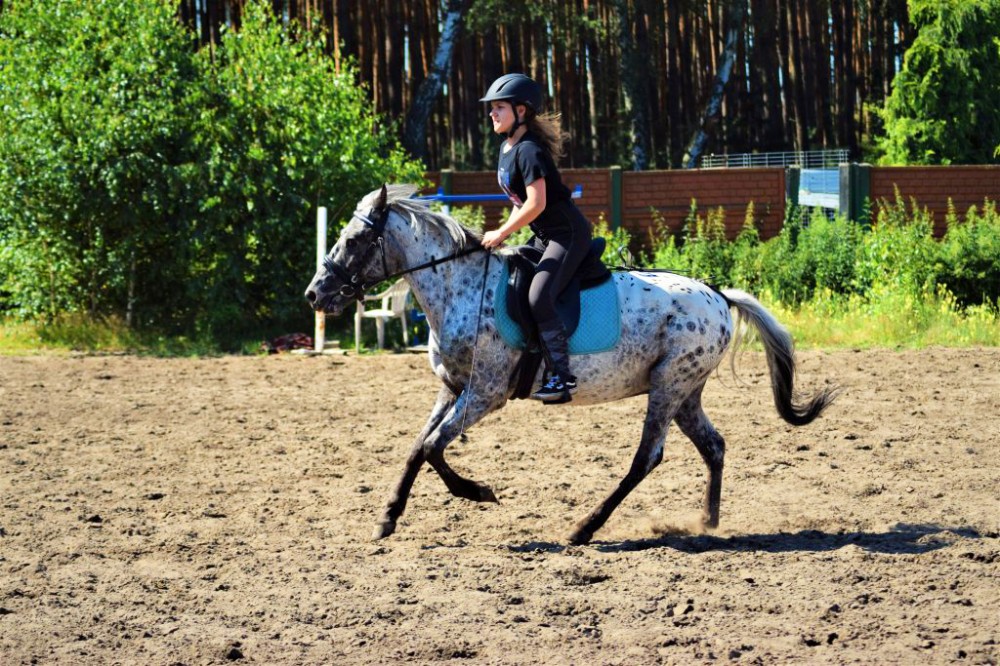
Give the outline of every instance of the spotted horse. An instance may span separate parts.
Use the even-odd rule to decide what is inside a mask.
[[[365,195],[304,293],[313,308],[336,316],[377,283],[400,276],[407,280],[431,327],[430,363],[442,383],[435,405],[411,449],[403,471],[372,534],[378,540],[394,533],[420,467],[429,462],[454,496],[480,502],[498,501],[489,486],[461,476],[445,461],[445,449],[464,430],[505,405],[513,393],[510,372],[522,351],[509,344],[498,330],[494,298],[504,271],[504,258],[481,248],[480,235],[413,198],[415,186],[390,185]],[[580,385],[569,406],[590,405],[646,394],[648,402],[641,439],[631,467],[615,489],[575,527],[568,539],[573,544],[588,543],[632,490],[661,462],[668,426],[672,420],[694,444],[709,469],[702,519],[707,528],[718,527],[725,442],[703,411],[701,398],[704,386],[729,349],[739,346],[743,326],[736,328],[731,311],[757,331],[766,354],[775,406],[780,416],[791,425],[809,425],[834,399],[836,390],[828,387],[806,398],[792,396],[795,373],[792,338],[783,326],[753,296],[736,289],[716,290],[696,280],[673,274],[624,270],[613,275],[620,311],[620,333],[616,345],[605,351],[571,357]]]

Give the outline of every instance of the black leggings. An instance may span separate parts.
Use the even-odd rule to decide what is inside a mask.
[[[537,234],[533,244],[544,252],[530,286],[529,303],[535,320],[541,330],[553,330],[563,327],[555,308],[556,299],[568,284],[588,253],[592,236],[590,224],[571,202],[555,206],[553,211],[547,211],[543,222],[534,226]]]

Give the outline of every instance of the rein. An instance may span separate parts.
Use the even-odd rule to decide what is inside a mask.
[[[339,291],[342,296],[360,301],[364,298],[365,291],[382,282],[388,281],[418,271],[433,267],[486,249],[481,246],[468,248],[441,258],[433,258],[429,261],[389,274],[384,247],[385,239],[385,228],[388,217],[388,208],[384,215],[374,220],[369,217],[356,212],[352,216],[374,230],[376,237],[367,249],[359,264],[359,270],[352,275],[328,256],[324,261],[325,268],[336,275],[344,284]],[[361,272],[368,263],[370,256],[377,249],[380,253],[384,276],[371,282],[361,281]]]

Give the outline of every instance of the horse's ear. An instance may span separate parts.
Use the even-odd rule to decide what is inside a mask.
[[[378,210],[385,210],[387,206],[387,187],[385,183],[383,185],[374,206]]]

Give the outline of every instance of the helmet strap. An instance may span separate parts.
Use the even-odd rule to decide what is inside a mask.
[[[516,114],[515,115],[514,123],[509,131],[505,135],[508,139],[512,138],[520,126],[520,121]]]
[[[512,138],[519,128],[521,126],[527,124],[521,121],[519,116],[516,110],[517,104],[512,102],[512,106],[514,118],[514,122],[511,128],[504,136],[509,139]]]

